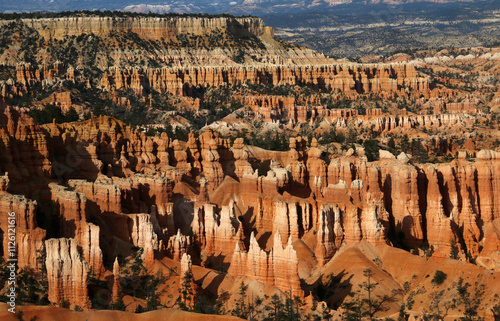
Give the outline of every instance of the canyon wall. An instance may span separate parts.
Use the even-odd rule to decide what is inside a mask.
[[[26,19],[26,18],[20,20],[29,27],[39,31],[40,35],[47,40],[52,39],[61,39],[65,37],[78,36],[84,34],[93,34],[105,36],[115,32],[125,32],[130,31],[136,33],[142,38],[153,40],[157,40],[168,39],[175,35],[183,33],[188,34],[202,35],[217,30],[228,30],[242,34],[253,35],[258,37],[265,36],[272,38],[274,36],[273,27],[265,27],[261,18],[249,17],[181,17],[96,17],[83,16],[79,17],[39,18]],[[5,20],[1,20],[0,25],[8,24],[11,21]]]
[[[460,158],[449,163],[419,164],[403,153],[396,157],[385,151],[379,161],[369,162],[363,157],[341,156],[325,159],[315,139],[310,144],[300,136],[290,140],[290,151],[272,152],[243,144],[241,139],[231,143],[214,132],[206,131],[198,137],[191,135],[188,142],[172,142],[166,135],[150,137],[131,129],[116,119],[105,117],[71,124],[35,126],[29,123],[21,112],[5,108],[2,135],[4,155],[13,155],[2,162],[3,175],[0,194],[1,207],[17,213],[22,238],[18,243],[19,265],[37,267],[37,252],[46,250],[50,300],[58,305],[67,300],[72,306],[89,307],[86,297],[86,274],[92,273],[97,276],[112,267],[117,254],[127,255],[125,244],[143,249],[143,263],[149,269],[153,268],[158,257],[167,256],[177,261],[190,254],[198,264],[225,264],[233,277],[255,280],[285,292],[291,290],[294,295],[304,295],[301,283],[305,273],[297,268],[306,246],[319,267],[326,265],[342,247],[364,240],[374,245],[391,244],[410,249],[422,247],[426,242],[434,251],[434,256],[448,257],[453,244],[457,244],[460,258],[478,258],[479,263],[493,269],[500,268],[489,258],[500,249],[498,225],[500,218],[500,157],[498,151],[480,150],[473,161]],[[15,193],[35,194],[41,190],[41,200],[52,201],[59,214],[58,238],[45,241],[46,231],[38,226],[36,211],[39,204]],[[7,239],[6,223],[4,219],[0,222],[4,257]],[[25,162],[18,156],[21,151],[27,155],[38,155]],[[267,161],[270,167],[259,174],[258,165]],[[40,173],[34,182],[28,173]]]
[[[137,95],[142,95],[146,90],[153,89],[159,92],[166,92],[179,96],[192,96],[194,91],[197,87],[204,86],[214,87],[226,85],[259,84],[270,84],[274,86],[287,85],[305,84],[318,89],[325,89],[333,92],[338,91],[345,93],[359,93],[404,92],[400,88],[411,87],[424,95],[429,95],[429,79],[419,76],[413,66],[409,64],[377,65],[335,64],[326,65],[318,64],[313,65],[219,66],[178,67],[157,69],[110,69],[101,80],[101,87],[106,90],[132,89]]]

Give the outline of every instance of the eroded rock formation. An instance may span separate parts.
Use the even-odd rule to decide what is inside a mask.
[[[231,267],[228,274],[252,280],[257,280],[265,284],[271,285],[275,286],[284,292],[290,291],[293,296],[303,296],[303,292],[300,287],[300,280],[298,274],[298,258],[292,244],[292,238],[289,237],[285,247],[283,246],[281,236],[279,230],[274,235],[274,244],[272,250],[268,253],[261,249],[252,233],[250,239],[250,246],[248,252],[243,252],[239,243],[237,243],[233,254]]]
[[[1,216],[0,225],[0,229],[2,236],[2,248],[4,257],[8,257],[9,241],[9,228],[16,233],[16,240],[15,245],[17,257],[17,265],[22,268],[29,267],[40,267],[37,259],[42,256],[44,249],[44,242],[46,235],[46,231],[37,225],[36,216],[36,211],[37,203],[23,196],[17,195],[12,195],[6,192],[0,192],[0,206],[4,212]],[[15,220],[15,224],[10,224],[13,217]],[[13,213],[13,216],[8,214]]]
[[[61,238],[59,239],[50,239],[45,242],[46,250],[47,254],[46,258],[47,276],[49,284],[49,301],[54,304],[63,306],[67,305],[74,309],[77,305],[82,309],[86,310],[90,308],[90,301],[88,296],[87,281],[89,270],[88,264],[83,260],[78,252],[76,239]]]
[[[236,140],[232,147],[214,131],[206,131],[196,138],[191,134],[188,143],[173,141],[165,135],[148,137],[131,129],[119,121],[108,117],[70,124],[35,126],[15,111],[6,111],[7,119],[2,134],[13,158],[1,164],[4,173],[0,181],[0,202],[5,209],[16,212],[21,238],[18,243],[19,266],[37,266],[37,255],[46,248],[51,302],[60,304],[67,299],[72,306],[90,307],[84,279],[89,272],[100,278],[114,262],[106,262],[106,257],[128,256],[132,247],[142,248],[144,264],[149,272],[156,267],[158,258],[166,256],[182,262],[185,255],[201,254],[191,261],[206,266],[213,264],[229,269],[229,274],[237,278],[247,278],[295,295],[303,295],[301,284],[312,268],[299,267],[304,256],[324,267],[344,247],[364,240],[375,246],[397,243],[408,248],[417,248],[426,242],[434,249],[435,256],[449,257],[452,238],[458,247],[462,259],[468,254],[489,268],[499,269],[494,257],[500,246],[498,223],[500,215],[496,205],[500,203],[498,151],[478,151],[474,162],[461,157],[449,163],[421,165],[403,153],[397,156],[382,151],[380,160],[372,162],[351,153],[326,159],[315,139],[308,148],[306,139],[299,137],[290,141],[290,152],[261,151]],[[37,224],[37,209],[48,210],[26,197],[13,195],[13,191],[21,191],[54,207],[59,214],[58,229],[50,233],[66,238],[45,240],[47,232]],[[40,157],[36,163],[23,164],[17,155],[22,150],[57,160],[57,164]],[[15,138],[19,128],[30,128],[30,139]],[[7,240],[4,220],[0,224],[4,257]],[[41,172],[36,181],[28,183],[31,173]],[[257,168],[265,161],[269,165],[264,174]],[[48,257],[61,259],[49,263]]]

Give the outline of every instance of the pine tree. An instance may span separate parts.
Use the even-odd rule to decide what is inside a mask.
[[[450,241],[450,258],[457,260],[458,260],[459,256],[459,249],[457,244],[454,238],[451,238]]]
[[[265,308],[268,312],[268,313],[267,317],[263,320],[270,321],[277,321],[286,320],[286,317],[284,311],[284,306],[283,302],[281,298],[282,297],[277,294],[273,294],[275,295],[271,296],[271,300],[267,306]]]
[[[368,280],[359,285],[360,290],[356,292],[352,292],[348,295],[355,299],[344,302],[342,306],[344,308],[345,312],[342,319],[349,321],[360,320],[364,317],[369,317],[370,320],[374,319],[375,314],[380,311],[386,311],[388,308],[386,303],[395,301],[395,297],[399,294],[396,290],[390,295],[378,296],[374,297],[373,293],[375,288],[379,285],[376,283],[372,282],[373,272],[371,269],[366,269],[363,274]]]
[[[464,306],[464,317],[461,318],[461,320],[469,321],[476,320],[482,320],[478,315],[478,310],[485,292],[484,288],[484,284],[475,283],[474,293],[469,292],[470,283],[464,283],[462,278],[460,278],[456,286],[456,289],[458,293],[458,299],[454,299],[454,307],[460,306]]]
[[[226,304],[230,297],[230,296],[229,292],[222,290],[215,302],[215,308],[216,314],[222,315],[226,314]]]
[[[248,286],[241,282],[239,290],[239,299],[235,299],[235,309],[232,311],[235,316],[246,319],[248,317],[249,313],[249,307],[246,302],[247,296],[246,291],[247,293]]]
[[[185,310],[189,310],[189,308],[188,304],[189,304],[193,294],[193,290],[191,286],[192,284],[192,273],[188,271],[187,270],[182,279],[181,288],[181,296],[178,303],[181,309]]]
[[[78,121],[79,120],[79,116],[75,108],[71,106],[67,113],[64,114],[64,120],[65,122],[69,122]]]
[[[164,282],[164,280],[163,276],[160,271],[156,276],[149,276],[147,277],[146,288],[146,302],[147,304],[146,309],[147,311],[156,310],[161,305],[159,300],[158,289],[159,285]]]
[[[368,269],[363,271],[364,276],[367,278],[367,281],[363,282],[361,286],[367,293],[367,299],[365,299],[368,305],[368,316],[372,319],[375,312],[373,308],[374,301],[373,303],[371,294],[372,294],[373,289],[379,284],[377,283],[371,283],[371,278],[373,277],[373,273],[371,269]]]
[[[402,138],[400,142],[400,148],[403,152],[407,153],[410,149],[410,143],[408,135],[405,134]]]
[[[126,307],[123,300],[123,296],[120,289],[118,291],[118,299],[117,301],[112,303],[111,307],[114,311],[115,310],[125,311]]]
[[[363,315],[362,310],[363,312],[363,305],[362,301],[357,298],[352,301],[342,303],[342,307],[345,311],[342,316],[342,320],[347,321],[359,321],[362,319]],[[352,298],[356,294],[351,292],[350,295]]]

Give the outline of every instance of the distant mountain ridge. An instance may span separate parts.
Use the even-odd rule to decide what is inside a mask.
[[[449,47],[492,46],[498,41],[500,16],[500,1],[496,0],[303,0],[222,0],[215,2],[208,0],[187,0],[182,2],[171,0],[158,1],[144,0],[87,0],[83,1],[69,0],[17,0],[8,0],[0,3],[0,12],[41,11],[57,12],[76,10],[115,10],[132,13],[181,14],[228,14],[236,16],[249,15],[261,17],[266,25],[275,28],[277,37],[300,46],[305,46],[334,57],[353,57],[367,55],[387,55],[395,52],[427,48]]]
[[[410,2],[397,6],[385,3],[366,5],[349,4],[336,6],[334,12],[327,11],[296,14],[285,14],[279,15],[271,14],[262,16],[266,24],[275,28],[275,34],[285,40],[298,45],[303,45],[335,57],[352,57],[368,55],[390,55],[396,52],[401,52],[427,48],[464,47],[495,46],[500,36],[499,23],[500,1],[493,0],[485,1],[442,3],[436,3]]]
[[[216,13],[249,14],[261,15],[266,14],[294,14],[310,12],[329,12],[336,11],[338,6],[350,5],[354,6],[387,5],[403,5],[415,3],[454,3],[461,2],[474,3],[487,2],[491,0],[446,0],[305,0],[301,1],[295,0],[223,0],[215,2],[210,0],[189,0],[180,2],[175,0],[157,1],[145,0],[112,0],[108,1],[96,0],[86,0],[82,1],[72,0],[41,0],[37,1],[29,0],[8,0],[0,2],[0,11],[5,12],[50,11],[81,10],[123,10],[137,12],[150,12],[163,13],[167,12],[184,13]]]

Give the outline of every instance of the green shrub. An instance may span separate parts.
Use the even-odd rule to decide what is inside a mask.
[[[439,270],[436,270],[436,271],[433,278],[431,282],[437,285],[440,285],[446,280],[447,276],[445,273]]]

